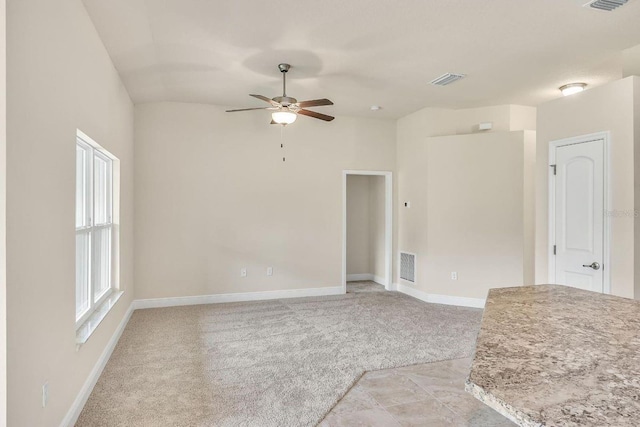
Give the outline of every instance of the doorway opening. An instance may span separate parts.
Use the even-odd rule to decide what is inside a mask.
[[[367,282],[361,287],[375,289],[375,284],[382,285],[387,290],[392,290],[392,173],[385,171],[363,171],[349,170],[343,172],[343,232],[342,265],[342,280],[343,292],[347,292],[347,282]]]
[[[609,150],[609,132],[597,133],[550,142],[549,155],[549,283],[566,285],[597,292],[610,293],[610,217],[608,168]]]

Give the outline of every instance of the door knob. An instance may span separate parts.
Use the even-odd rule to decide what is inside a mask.
[[[594,270],[599,270],[600,268],[600,264],[598,262],[594,262],[591,264],[587,265],[583,265],[583,267],[592,268]]]

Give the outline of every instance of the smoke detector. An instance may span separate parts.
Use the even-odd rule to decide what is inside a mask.
[[[464,74],[460,74],[446,73],[430,82],[432,85],[445,86],[455,82],[465,77],[465,75]]]
[[[587,7],[610,12],[616,9],[621,6],[625,5],[629,0],[593,0],[584,5]]]

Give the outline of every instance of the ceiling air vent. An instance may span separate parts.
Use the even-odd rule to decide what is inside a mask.
[[[463,74],[457,74],[447,73],[430,82],[431,84],[440,86],[444,86],[455,82],[465,77],[465,75]]]
[[[625,4],[629,1],[627,0],[593,0],[585,5],[595,9],[606,11],[612,11]]]

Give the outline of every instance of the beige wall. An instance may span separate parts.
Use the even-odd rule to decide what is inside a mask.
[[[370,219],[371,221],[370,204],[371,191],[370,184],[370,177],[363,175],[347,175],[347,182],[347,275],[360,274],[371,274],[370,240],[371,234]]]
[[[7,392],[6,347],[7,342],[6,329],[6,4],[5,0],[0,0],[0,427],[6,426],[6,409]]]
[[[523,249],[524,263],[523,267],[524,271],[524,285],[531,285],[535,283],[535,229],[536,225],[535,216],[535,192],[536,164],[537,134],[533,131],[524,131],[523,162],[523,196],[524,208],[523,217],[524,245]]]
[[[129,306],[133,295],[133,106],[80,0],[10,0],[7,5],[7,160],[7,225],[8,377],[8,424],[12,426],[58,426],[67,412]],[[75,342],[75,143],[76,127],[84,131],[121,160],[121,284],[126,293],[87,342],[77,352]],[[47,380],[49,384],[49,405],[43,409],[41,401],[41,387]]]
[[[634,89],[638,83],[638,77],[630,77],[591,89],[572,96],[559,98],[539,106],[537,126],[538,132],[536,178],[536,283],[548,283],[548,205],[549,143],[555,140],[604,131],[610,131],[610,201],[612,210],[632,212],[634,208]],[[610,269],[612,294],[627,297],[634,297],[634,221],[633,216],[619,216],[611,218],[611,262]]]
[[[536,130],[537,108],[535,107],[523,106],[519,105],[510,105],[510,117],[509,130],[513,131],[524,130]]]
[[[640,76],[640,45],[627,49],[622,52],[623,72],[623,77],[634,76]]]
[[[269,117],[261,112],[228,114],[222,107],[195,104],[157,103],[136,106],[136,292],[137,298],[151,298],[340,286],[342,274],[342,171],[349,169],[372,170],[393,170],[395,166],[395,122],[341,117],[330,123],[301,117],[295,125],[283,129],[284,149],[280,148],[280,128],[269,124]],[[275,269],[272,277],[265,276],[268,265]],[[240,277],[240,268],[248,268],[248,277]]]
[[[503,165],[511,167],[514,160],[521,175],[519,197],[523,204],[519,215],[515,210],[507,218],[522,220],[522,225],[511,237],[513,242],[520,238],[521,272],[509,280],[513,281],[517,275],[516,284],[533,282],[534,258],[534,192],[534,175],[535,132],[514,133],[510,136],[509,131],[535,130],[536,108],[514,105],[505,105],[462,110],[454,110],[427,108],[400,119],[397,123],[397,178],[395,182],[397,217],[395,232],[394,253],[404,250],[418,254],[417,287],[425,292],[465,297],[485,298],[485,285],[494,280],[493,276],[483,274],[472,278],[456,266],[468,264],[459,260],[454,262],[456,270],[452,270],[450,265],[438,272],[433,269],[434,262],[440,255],[439,245],[430,236],[439,233],[440,224],[429,219],[427,210],[443,208],[447,206],[432,206],[431,191],[439,192],[440,185],[446,190],[458,191],[454,185],[462,185],[461,190],[466,191],[464,183],[481,189],[485,186],[475,182],[469,184],[468,177],[460,176],[452,186],[442,185],[443,179],[455,179],[439,173],[450,173],[439,166],[457,161],[447,151],[447,141],[464,144],[477,138],[492,140],[491,135],[498,135],[496,141],[506,138],[518,138],[519,153],[516,160],[505,158],[502,152],[492,151],[493,159],[478,153],[489,164],[498,169]],[[466,135],[462,139],[446,138],[442,141],[443,151],[430,147],[430,137],[459,135]],[[462,210],[473,210],[475,201],[462,197],[446,202],[456,206],[468,206]],[[490,122],[494,125],[491,131],[477,131],[480,122]],[[501,252],[497,251],[490,267],[499,270],[502,265],[498,262]],[[481,262],[479,258],[468,263],[471,272]],[[459,275],[459,281],[451,281],[451,271],[456,271]],[[454,241],[459,234],[452,221],[451,225]],[[435,242],[431,250],[437,251],[427,258],[430,242]],[[410,200],[412,208],[406,209],[402,204]],[[490,168],[485,179],[490,180],[493,173]],[[394,268],[394,279],[398,281],[398,271]],[[477,148],[471,143],[469,148],[473,153]],[[463,225],[468,222],[467,218],[459,219]],[[461,253],[468,253],[463,246],[459,249]],[[479,228],[491,225],[478,223]],[[500,150],[498,141],[495,150]],[[436,170],[430,170],[432,163]],[[435,179],[436,184],[428,179]]]
[[[400,207],[398,248],[417,255],[417,280],[413,287],[430,294],[477,298],[485,298],[489,288],[521,285],[526,281],[527,267],[531,270],[531,260],[525,261],[525,208],[532,209],[533,192],[525,193],[525,156],[531,156],[534,142],[533,132],[518,131],[485,133],[426,138],[411,145],[399,147],[398,166],[401,184],[400,206],[410,200],[411,208]],[[451,280],[451,272],[457,272],[458,280]]]
[[[487,133],[536,129],[536,107],[516,105],[499,105],[484,107],[458,110],[435,108],[425,108],[397,120],[398,144],[400,145],[428,137],[439,136],[459,135],[475,133]],[[479,131],[478,125],[484,122],[492,122],[492,129],[488,131]]]
[[[370,271],[377,282],[384,284],[386,280],[385,261],[385,176],[369,176],[370,187],[369,210],[370,214],[369,229],[369,245]]]
[[[467,134],[477,132],[479,123],[484,122],[492,122],[493,127],[491,132],[495,131],[510,130],[511,116],[511,105],[499,105],[479,108],[452,110],[451,111],[456,128],[456,134]]]
[[[384,176],[366,175],[347,175],[347,274],[366,274],[374,276],[380,282],[385,281],[385,180]]]
[[[634,92],[634,164],[634,200],[635,210],[634,214],[640,215],[640,78],[635,76],[633,80]],[[634,298],[640,299],[640,226],[635,226],[638,220],[637,217],[634,224],[634,248],[639,248],[639,250],[634,251]],[[639,68],[638,74],[640,74]]]

